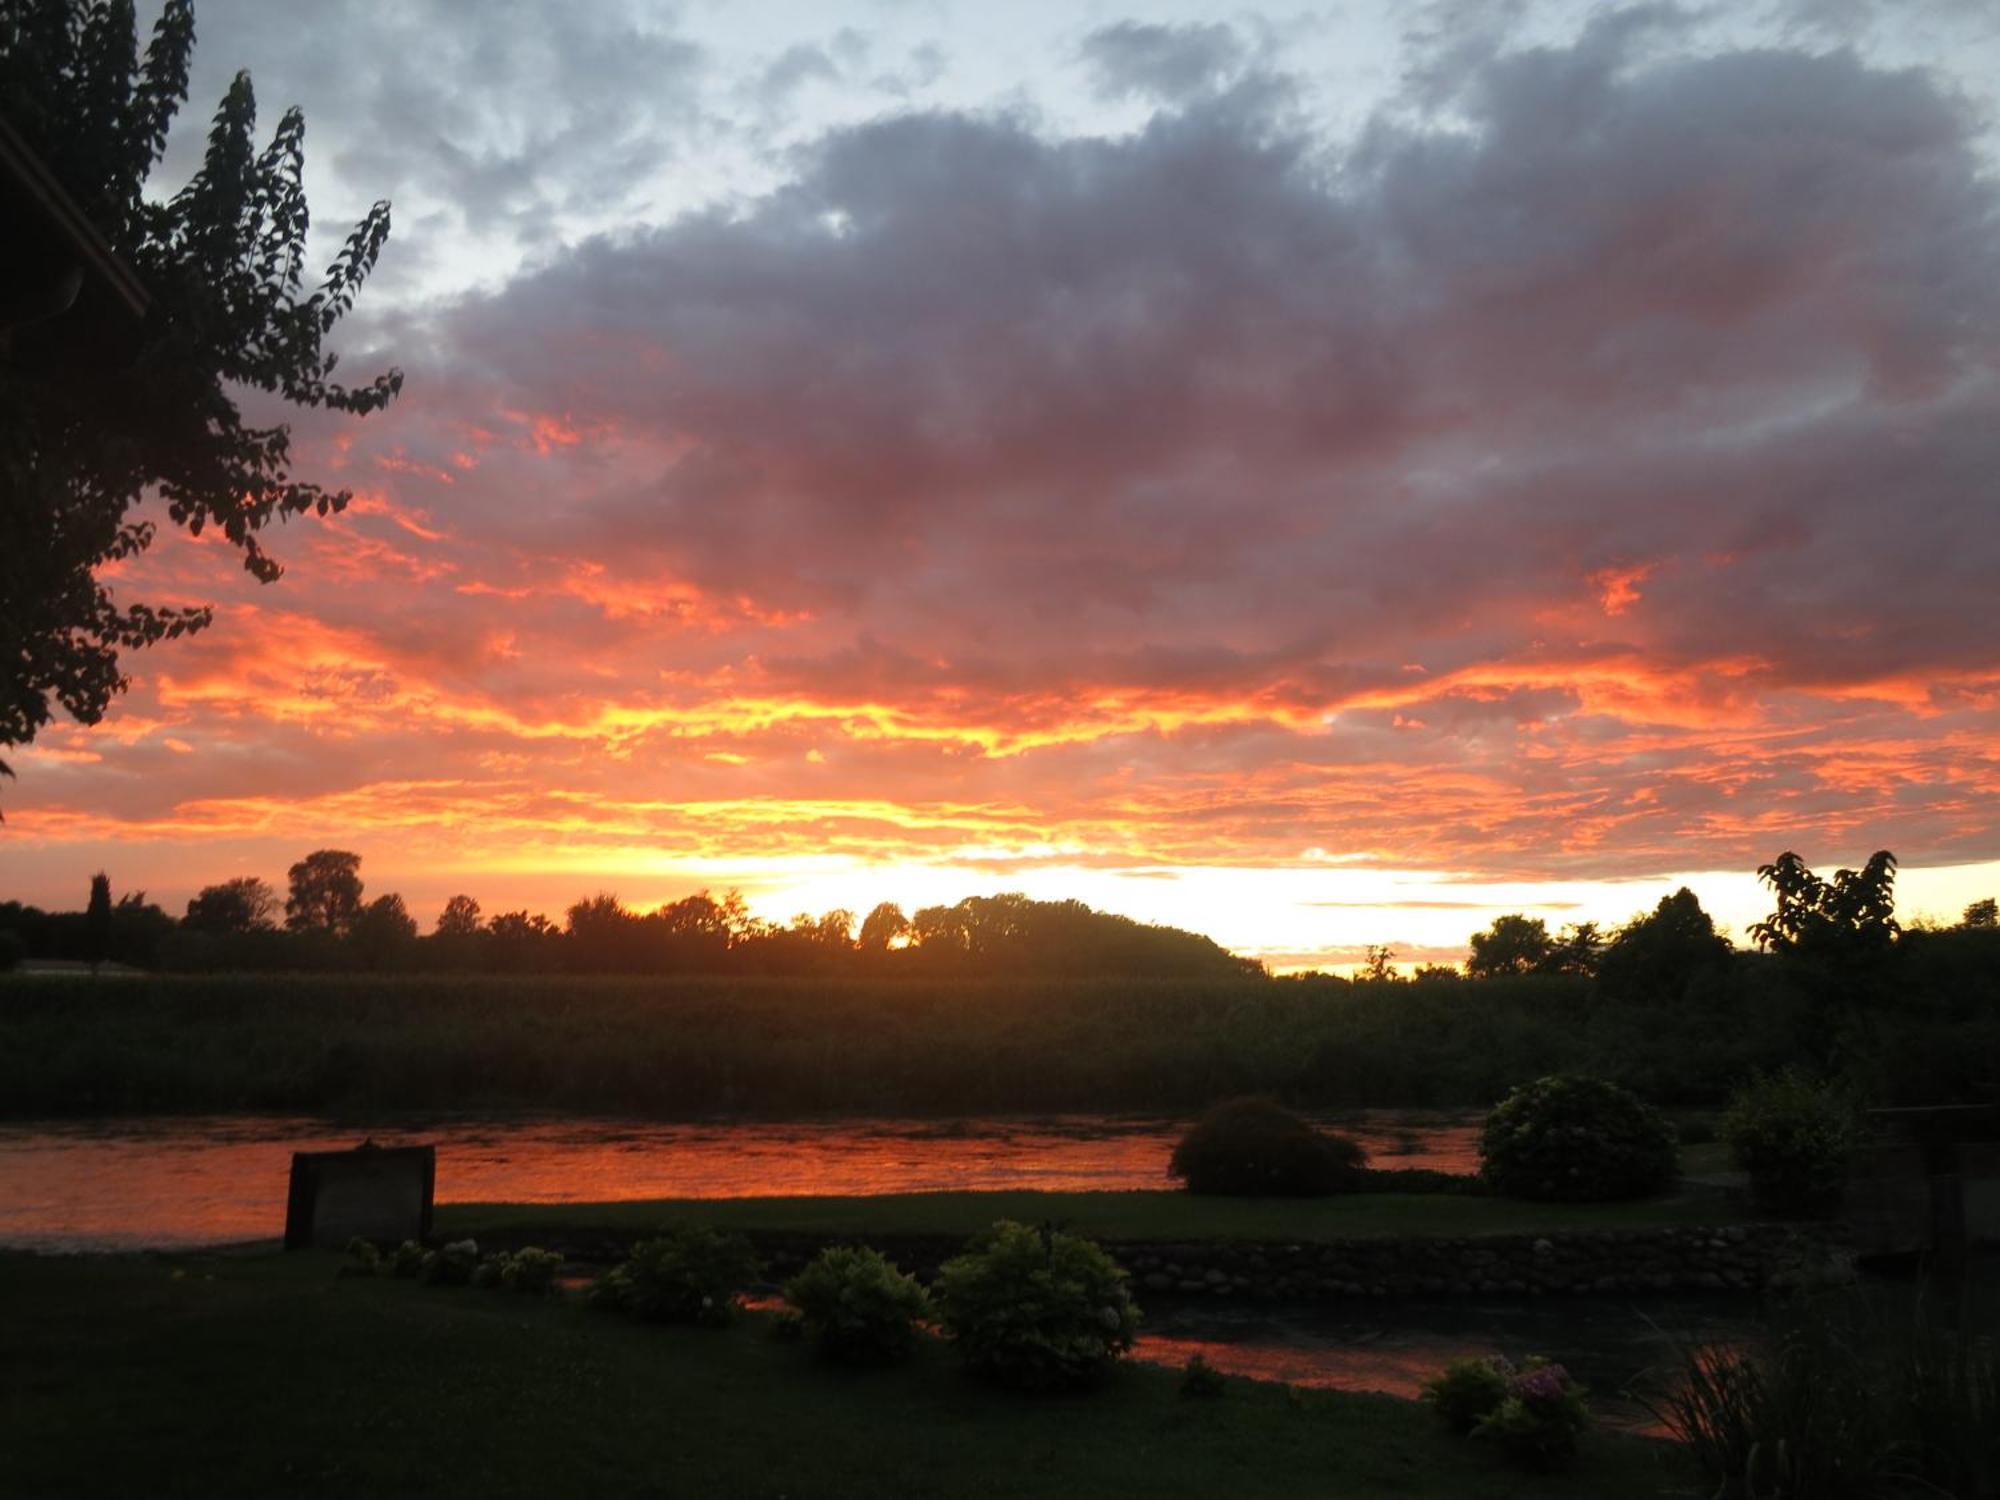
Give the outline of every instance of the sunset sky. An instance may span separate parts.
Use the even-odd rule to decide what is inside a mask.
[[[1380,941],[1409,959],[1450,958],[1501,910],[1616,923],[1684,881],[1735,931],[1769,909],[1750,871],[1787,847],[1821,868],[1897,852],[1906,919],[2000,892],[2000,13],[1990,3],[1659,6],[1363,4],[1262,14],[1174,4],[289,4],[200,0],[194,84],[161,184],[185,181],[230,72],[252,70],[266,126],[300,103],[321,259],[377,196],[394,200],[395,231],[343,339],[345,375],[403,366],[405,395],[381,416],[299,420],[298,471],[356,491],[346,515],[271,532],[286,577],[260,588],[225,544],[172,533],[118,577],[120,599],[219,605],[209,632],[128,658],[134,686],[99,727],[52,726],[0,786],[0,896],[77,908],[96,869],[178,912],[197,886],[335,846],[360,852],[369,894],[398,889],[426,924],[452,892],[551,913],[598,889],[645,908],[701,888],[740,887],[764,916],[1019,889],[1199,929],[1279,967],[1346,964]]]

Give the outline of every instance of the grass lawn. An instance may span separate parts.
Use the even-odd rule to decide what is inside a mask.
[[[496,1292],[429,1288],[398,1280],[337,1280],[335,1255],[255,1256],[0,1259],[0,1490],[10,1496],[537,1496],[1151,1496],[1642,1496],[1686,1491],[1691,1478],[1676,1449],[1631,1438],[1591,1437],[1574,1472],[1551,1477],[1514,1473],[1485,1447],[1448,1436],[1422,1408],[1383,1397],[1309,1393],[1233,1380],[1220,1402],[1183,1402],[1170,1372],[1125,1367],[1101,1391],[1037,1400],[988,1389],[958,1374],[944,1348],[928,1343],[911,1368],[857,1375],[820,1366],[802,1346],[775,1342],[758,1314],[723,1332],[632,1325],[565,1300],[531,1301]]]
[[[1704,1225],[1745,1220],[1749,1212],[1729,1196],[1696,1191],[1659,1199],[1617,1204],[1546,1204],[1450,1194],[1355,1194],[1316,1199],[1228,1199],[1165,1191],[1049,1193],[1048,1192],[928,1193],[877,1196],[664,1200],[548,1205],[464,1204],[438,1206],[435,1228],[451,1235],[547,1230],[631,1233],[671,1222],[697,1222],[732,1230],[782,1230],[834,1235],[970,1235],[1000,1218],[1060,1222],[1076,1232],[1107,1240],[1243,1239],[1300,1241],[1355,1236],[1456,1236],[1588,1228],[1619,1229]]]

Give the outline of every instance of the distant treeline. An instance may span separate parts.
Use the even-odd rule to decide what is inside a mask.
[[[739,899],[696,896],[638,915],[607,896],[576,903],[562,928],[454,901],[427,938],[405,916],[383,948],[362,916],[300,922],[296,888],[287,930],[263,919],[216,930],[212,887],[179,923],[98,883],[89,912],[56,916],[0,906],[0,924],[51,957],[119,956],[85,941],[151,931],[159,946],[130,957],[197,972],[100,981],[22,973],[0,983],[0,1112],[18,1115],[139,1110],[552,1108],[653,1114],[1194,1109],[1220,1096],[1256,1091],[1312,1107],[1488,1104],[1518,1083],[1554,1071],[1595,1072],[1665,1104],[1714,1104],[1751,1073],[1797,1063],[1843,1079],[1872,1103],[2000,1102],[2000,928],[1992,900],[1973,903],[1956,926],[1901,929],[1893,917],[1893,857],[1822,879],[1789,854],[1760,869],[1775,910],[1752,930],[1761,952],[1733,949],[1685,889],[1607,935],[1507,915],[1475,937],[1466,971],[1430,967],[1402,978],[1382,950],[1359,976],[1272,976],[1197,935],[1022,896],[978,898],[911,916],[881,906],[856,928],[844,912],[778,927],[748,919]]]
[[[52,913],[14,903],[0,903],[0,969],[26,958],[101,963],[183,972],[309,972],[815,976],[938,976],[962,973],[1201,978],[1263,976],[1261,964],[1231,954],[1206,936],[1097,911],[1078,901],[1035,901],[1017,893],[974,898],[905,915],[894,903],[881,903],[859,920],[843,909],[775,924],[752,916],[740,895],[698,893],[641,914],[605,893],[576,902],[560,925],[524,910],[487,915],[470,895],[451,897],[431,934],[423,935],[396,893],[364,902],[357,855],[324,849],[294,865],[280,926],[278,896],[266,882],[247,876],[202,889],[178,921],[138,892],[112,903],[107,879],[99,875],[86,911]]]

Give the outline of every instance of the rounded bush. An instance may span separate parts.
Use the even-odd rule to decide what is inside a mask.
[[[1242,1196],[1319,1196],[1358,1189],[1363,1184],[1366,1154],[1361,1145],[1347,1138],[1318,1130],[1301,1117],[1265,1098],[1239,1098],[1220,1103],[1207,1110],[1176,1146],[1168,1170],[1194,1193]]]
[[[471,1284],[480,1260],[476,1242],[468,1239],[445,1244],[438,1249],[423,1254],[417,1273],[422,1282],[433,1285],[461,1286]]]
[[[1125,1273],[1093,1242],[1044,1227],[1037,1229],[1012,1221],[1000,1221],[941,1269],[932,1292],[945,1333],[972,1371],[1002,1384],[1023,1390],[1054,1390],[1080,1387],[1097,1379],[1133,1346],[1139,1315],[1127,1292]]]
[[[1482,1177],[1502,1195],[1541,1201],[1595,1202],[1642,1197],[1662,1191],[1675,1182],[1678,1170],[1675,1131],[1666,1117],[1623,1088],[1603,1080],[1578,1076],[1548,1076],[1516,1089],[1488,1115],[1481,1138]]]
[[[1791,1218],[1829,1215],[1837,1206],[1847,1177],[1849,1158],[1860,1139],[1856,1111],[1849,1096],[1794,1067],[1754,1078],[1734,1095],[1719,1128],[1734,1163],[1749,1175],[1753,1198],[1763,1210]]]
[[[929,1313],[929,1299],[922,1286],[873,1249],[862,1247],[833,1247],[825,1250],[784,1288],[785,1299],[798,1311],[804,1330],[822,1354],[839,1362],[856,1364],[889,1363],[906,1358],[915,1347],[918,1321]]]
[[[524,1295],[547,1295],[555,1290],[557,1276],[564,1262],[560,1253],[533,1246],[527,1246],[499,1258],[499,1284],[506,1289]]]
[[[723,1326],[735,1316],[739,1294],[759,1276],[759,1264],[749,1244],[739,1236],[720,1234],[710,1229],[690,1226],[673,1229],[657,1238],[635,1244],[628,1259],[601,1278],[591,1287],[590,1302],[649,1321]]]

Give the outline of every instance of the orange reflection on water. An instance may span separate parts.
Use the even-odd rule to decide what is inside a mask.
[[[438,1147],[437,1195],[440,1202],[562,1203],[671,1198],[864,1195],[935,1191],[1070,1191],[1156,1189],[1171,1186],[1165,1165],[1186,1122],[1092,1117],[671,1123],[562,1117],[438,1122],[362,1121],[342,1125],[311,1117],[221,1116],[0,1124],[0,1246],[49,1249],[176,1247],[275,1238],[282,1233],[290,1157],[296,1151],[344,1149],[369,1136],[383,1144],[432,1143]],[[1380,1114],[1344,1118],[1339,1126],[1366,1144],[1378,1165],[1475,1170],[1477,1126],[1463,1121],[1410,1125]]]

